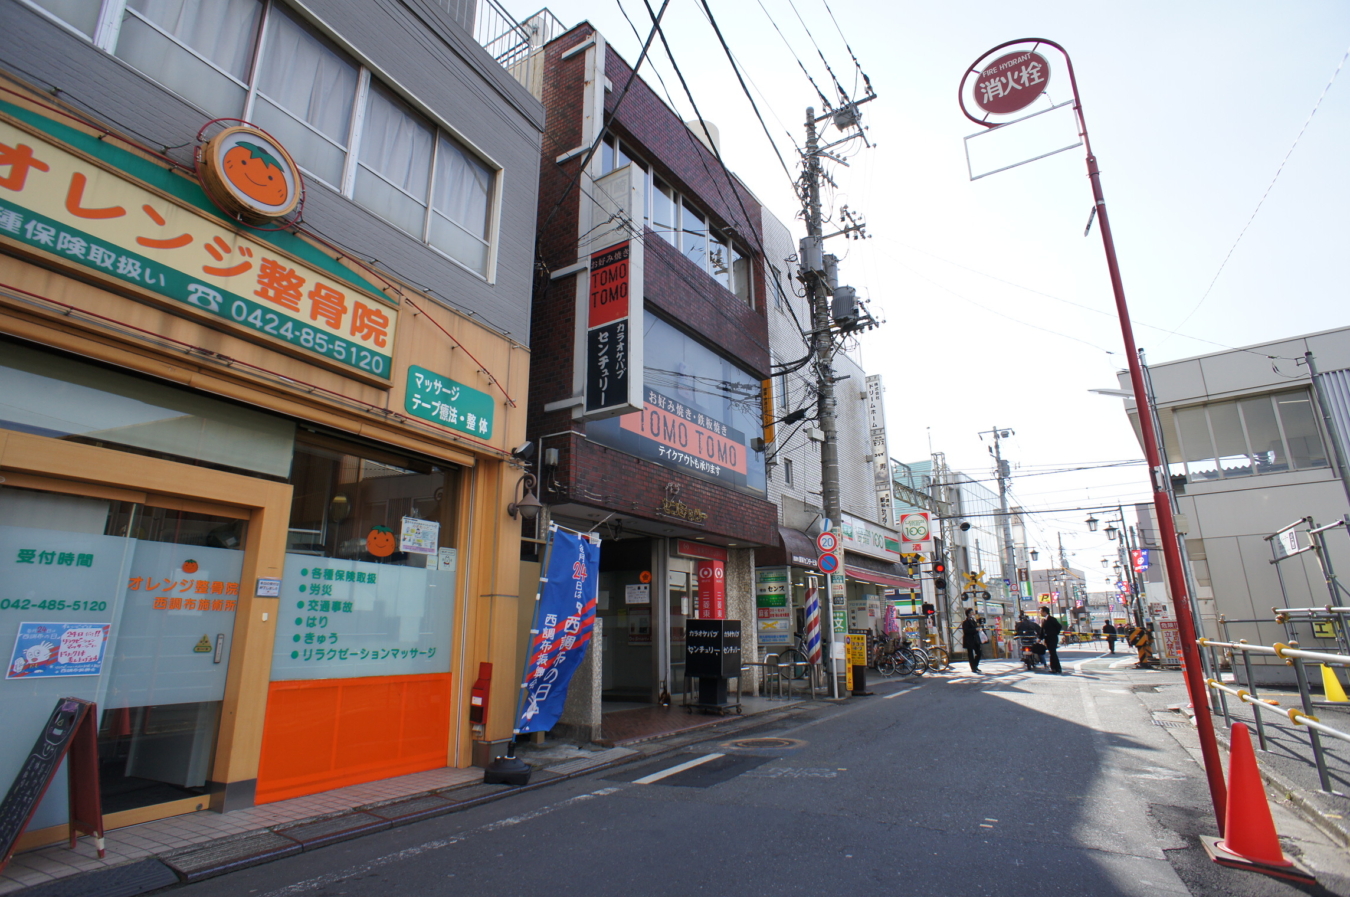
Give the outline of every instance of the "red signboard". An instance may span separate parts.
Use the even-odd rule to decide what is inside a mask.
[[[716,560],[702,560],[697,564],[698,590],[697,610],[700,619],[726,619],[726,609],[725,568],[723,562]]]
[[[744,443],[718,432],[726,427],[711,418],[703,418],[709,426],[703,426],[658,405],[647,402],[642,413],[623,415],[620,419],[620,425],[624,430],[644,436],[699,461],[705,466],[725,468],[745,476],[748,469]]]
[[[706,558],[725,562],[729,556],[726,548],[719,546],[706,544],[701,542],[688,540],[676,540],[676,554],[685,557]]]
[[[1036,52],[1020,51],[1000,57],[982,70],[974,85],[974,98],[977,105],[986,112],[993,114],[1009,114],[1027,107],[1043,93],[1048,84],[1049,76],[1049,66],[1047,60]]]
[[[588,327],[593,328],[629,316],[629,244],[626,242],[591,256],[590,291],[588,306]]]

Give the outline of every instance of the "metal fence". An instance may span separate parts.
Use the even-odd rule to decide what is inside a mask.
[[[473,28],[475,40],[500,64],[537,97],[539,96],[543,61],[542,48],[565,30],[560,21],[546,8],[519,23],[494,0],[477,0]],[[443,4],[456,2],[456,0],[440,0]]]

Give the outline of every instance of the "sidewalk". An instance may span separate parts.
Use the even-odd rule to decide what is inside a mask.
[[[703,736],[713,726],[733,731],[762,723],[763,715],[790,711],[804,702],[798,699],[744,698],[741,716],[720,717],[687,713],[679,708],[658,708],[616,731],[607,748],[552,742],[517,745],[516,755],[534,767],[530,783],[522,788],[482,784],[483,769],[438,769],[324,792],[224,814],[202,811],[108,832],[105,858],[99,859],[91,837],[81,837],[73,851],[63,842],[16,855],[0,876],[0,894],[23,893],[23,897],[130,897],[183,882],[196,881],[367,834],[443,815],[609,767],[676,749]]]

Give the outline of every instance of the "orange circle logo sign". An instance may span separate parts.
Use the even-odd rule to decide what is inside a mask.
[[[652,579],[652,575],[650,571],[642,571],[639,575],[639,579],[640,583],[650,583]]]
[[[366,538],[367,551],[373,556],[380,558],[389,557],[394,551],[397,544],[392,530],[386,526],[376,525],[369,532]]]
[[[299,171],[284,147],[263,131],[249,126],[237,126],[223,130],[208,142],[202,154],[201,179],[209,198],[226,213],[253,222],[265,222],[284,217],[294,211],[301,197],[302,183]]]

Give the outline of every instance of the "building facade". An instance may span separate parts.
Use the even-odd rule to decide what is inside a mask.
[[[775,510],[767,499],[762,388],[770,367],[760,205],[717,158],[715,127],[684,123],[590,25],[579,25],[547,45],[541,91],[548,118],[542,154],[538,219],[542,271],[536,282],[529,433],[539,447],[539,496],[552,523],[602,537],[598,614],[601,629],[599,683],[574,680],[573,689],[589,689],[612,701],[654,702],[684,689],[685,629],[692,619],[724,618],[743,621],[742,653],[754,653],[753,552],[776,541]],[[593,731],[599,720],[564,716],[563,722]]]
[[[0,41],[0,375],[7,395],[0,421],[0,645],[14,646],[0,690],[0,715],[13,735],[0,750],[0,781],[10,781],[58,696],[96,702],[104,820],[111,827],[207,808],[223,811],[424,769],[470,765],[476,742],[511,733],[513,701],[497,700],[484,719],[470,719],[468,689],[483,661],[515,681],[515,627],[492,628],[517,610],[518,543],[498,539],[519,474],[511,450],[525,437],[531,273],[542,107],[472,36],[472,24],[422,0],[343,4],[241,0],[230,4],[4,1]],[[27,844],[65,835],[66,783],[58,776],[31,825]]]
[[[1348,507],[1344,480],[1339,476],[1333,434],[1347,432],[1346,385],[1350,366],[1350,328],[1342,328],[1151,366],[1150,370],[1169,473],[1180,507],[1178,530],[1184,536],[1192,584],[1204,633],[1219,638],[1218,616],[1227,617],[1230,637],[1267,645],[1290,638],[1284,627],[1274,622],[1272,607],[1318,607],[1345,600],[1342,589],[1330,591],[1312,551],[1285,557],[1290,543],[1269,537],[1290,526],[1298,548],[1307,548],[1309,528],[1343,521]],[[1350,565],[1350,539],[1343,526],[1325,533],[1327,555],[1334,570]],[[1301,624],[1294,633],[1303,645],[1335,646],[1336,640]],[[1327,403],[1324,410],[1309,378],[1308,355],[1322,373],[1318,385]],[[1263,665],[1255,658],[1261,676],[1280,678],[1289,672],[1282,664]],[[1133,419],[1137,413],[1133,401],[1127,400],[1126,411]]]

